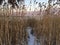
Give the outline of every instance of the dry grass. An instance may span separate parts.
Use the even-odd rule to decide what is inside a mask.
[[[4,44],[9,45],[13,44],[11,45],[17,45],[18,44],[22,45],[27,45],[27,41],[28,35],[25,29],[26,29],[27,26],[29,26],[33,27],[34,34],[37,38],[38,39],[40,40],[41,36],[43,38],[44,37],[45,38],[45,42],[48,42],[45,44],[51,45],[49,44],[53,45],[55,42],[56,40],[56,44],[59,45],[60,43],[59,44],[60,40],[59,42],[60,38],[60,35],[59,37],[60,33],[60,19],[59,21],[60,17],[56,16],[52,17],[50,16],[44,17],[44,18],[40,20],[36,20],[35,18],[27,19],[24,18],[26,17],[10,17],[6,16],[8,17],[0,17],[0,44],[3,45]],[[19,40],[20,40],[20,41],[19,42]],[[24,40],[24,41],[23,42],[23,40]],[[42,40],[42,42],[43,42],[43,41]],[[23,44],[23,43],[24,43],[25,44]]]
[[[9,16],[12,15],[11,13],[5,10],[4,9],[4,13],[0,13],[0,45],[5,45],[3,44],[8,45],[19,45],[17,44],[23,45],[27,45],[27,41],[28,35],[26,31],[26,27],[30,26],[34,29],[33,30],[34,37],[35,35],[38,40],[36,41],[41,41],[41,44],[42,45],[59,45],[60,43],[59,44],[60,40],[60,17],[58,16],[52,16],[48,15],[48,14],[42,17],[42,18],[41,20],[39,16],[37,21],[37,18],[36,20],[37,17],[33,17],[35,18],[31,17],[33,18],[22,16],[23,17],[15,16]],[[7,14],[6,12],[8,12]],[[47,10],[47,12],[48,12],[48,11]],[[3,16],[2,17],[2,15],[3,15]],[[6,17],[6,15],[7,15],[7,16]],[[43,40],[41,40],[41,39],[42,39]]]

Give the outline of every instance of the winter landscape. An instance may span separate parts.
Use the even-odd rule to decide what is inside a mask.
[[[60,45],[60,0],[0,0],[0,45]]]

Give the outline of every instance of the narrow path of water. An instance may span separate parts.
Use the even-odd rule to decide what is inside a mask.
[[[41,43],[37,44],[36,38],[32,33],[31,35],[32,28],[31,27],[27,27],[27,31],[29,39],[28,37],[28,45],[41,45],[39,44]]]

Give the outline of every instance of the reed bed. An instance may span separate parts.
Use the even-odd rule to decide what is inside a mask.
[[[28,17],[30,16],[26,16],[25,17],[23,13],[21,13],[21,15],[22,15],[24,16],[21,16],[19,15],[17,17],[18,12],[17,14],[16,11],[14,14],[13,10],[3,9],[5,10],[1,10],[0,13],[0,45],[28,45],[28,34],[26,30],[27,27],[29,26],[33,28],[32,32],[35,37],[36,37],[36,41],[39,42],[40,42],[41,45],[60,45],[60,16],[51,14],[51,16],[48,12],[50,11],[47,10],[47,14],[42,17],[38,16],[34,16]],[[20,14],[20,11],[19,13]],[[52,17],[52,15],[53,15],[53,16]],[[38,44],[37,43],[37,45],[38,45]]]
[[[23,16],[25,17],[14,16],[16,17],[12,16],[7,16],[3,17],[5,16],[0,16],[0,45],[20,45],[18,44],[23,45],[27,45],[28,43],[27,38],[28,40],[28,35],[26,31],[26,27],[31,26],[33,29],[33,35],[36,36],[37,40],[36,41],[41,43],[41,45],[59,45],[60,43],[59,44],[60,40],[60,19],[59,21],[60,17],[58,16],[52,16],[54,17],[50,16],[44,16],[43,19],[40,19],[38,20],[34,18],[30,18]]]
[[[48,7],[46,7],[46,4],[42,3],[42,5],[39,1],[39,9],[40,7],[39,11],[40,9],[39,14],[36,14],[38,16],[34,16],[34,13],[33,15],[32,13],[33,16],[29,17],[30,16],[25,16],[28,12],[27,13],[27,8],[26,10],[24,6],[19,8],[20,9],[15,9],[16,12],[15,13],[13,8],[7,8],[9,7],[5,8],[4,5],[2,9],[0,7],[0,45],[28,45],[28,40],[29,36],[26,29],[28,26],[32,27],[32,32],[31,32],[33,36],[37,37],[35,39],[35,40],[37,43],[37,45],[38,45],[39,42],[40,44],[41,45],[60,45],[60,11],[57,12],[59,13],[57,15],[55,12],[54,13],[52,9],[53,9],[54,8],[54,10],[55,10],[56,6],[55,8],[54,7],[55,5],[51,6],[53,5],[50,5],[50,4],[52,0],[48,0]],[[47,9],[43,11],[43,7],[42,9],[43,6],[44,4],[44,9],[47,8]],[[36,3],[37,4],[36,0],[34,0],[34,5]],[[30,0],[30,5],[32,3]],[[31,11],[31,6],[29,6],[30,8]],[[34,12],[36,10],[35,8]],[[44,13],[44,14],[41,13],[45,12]],[[54,4],[54,1],[53,2]],[[59,10],[60,8],[58,9]]]

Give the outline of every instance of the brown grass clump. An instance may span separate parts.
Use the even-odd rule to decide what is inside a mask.
[[[47,16],[49,15],[45,16],[44,15],[43,19],[38,20],[34,19],[29,19],[28,23],[29,21],[28,25],[29,23],[29,26],[33,27],[33,31],[35,36],[36,36],[38,40],[36,41],[40,41],[41,45],[47,44],[45,45],[51,45],[58,44],[59,45],[59,41],[60,43],[59,39],[60,39],[59,37],[60,33],[59,35],[60,30],[59,32],[60,28],[59,29],[60,25],[60,19],[59,21],[60,17],[58,16]],[[44,41],[43,42],[43,40],[44,40]]]
[[[19,19],[18,21],[18,18],[14,17],[13,17],[9,18],[11,17],[4,17],[6,19],[3,19],[3,17],[0,19],[0,34],[1,32],[0,37],[1,41],[0,39],[1,43],[0,44],[3,45],[4,44],[9,45],[14,44],[12,45],[16,45],[20,43],[22,45],[23,43],[23,42],[27,44],[27,42],[25,42],[27,39],[27,35],[25,34],[27,34],[24,28],[25,28],[25,23],[26,23],[24,19]],[[12,18],[12,21],[11,19],[11,18]],[[20,41],[19,42],[19,40],[20,40]]]
[[[4,16],[0,17],[0,44],[3,45],[3,44],[8,45],[17,45],[18,44],[22,45],[26,45],[29,43],[27,41],[28,35],[26,31],[26,28],[29,26],[33,28],[33,33],[35,37],[36,35],[37,41],[38,41],[42,44],[40,45],[45,45],[43,44],[50,45],[56,44],[59,45],[60,43],[59,44],[60,40],[59,42],[60,39],[60,35],[59,37],[60,33],[60,19],[59,21],[60,17],[58,16],[53,16],[55,17],[50,16],[46,16],[42,18],[44,19],[37,20],[34,18],[24,19],[27,17],[13,17],[15,16],[9,17],[10,16],[2,17]],[[41,41],[41,39],[42,39],[42,40]],[[55,42],[56,42],[56,43],[55,44]]]

